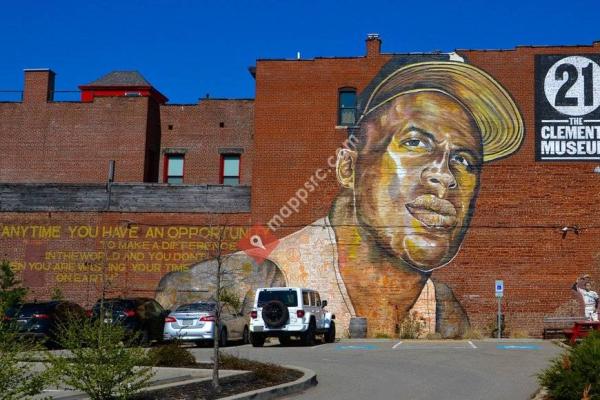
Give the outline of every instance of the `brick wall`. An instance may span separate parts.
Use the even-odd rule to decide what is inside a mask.
[[[219,184],[220,162],[220,153],[229,151],[241,153],[241,184],[248,185],[252,184],[253,146],[253,118],[254,100],[202,99],[197,105],[161,105],[161,129],[162,133],[160,170],[162,183],[164,171],[164,156],[166,152],[176,153],[180,152],[185,153],[184,164],[184,184]]]
[[[600,246],[597,241],[600,210],[599,174],[593,172],[598,162],[570,163],[535,162],[534,141],[534,54],[580,54],[600,52],[600,42],[590,46],[558,47],[522,47],[507,51],[457,51],[469,62],[483,69],[499,81],[513,97],[523,115],[526,133],[523,146],[509,158],[484,164],[474,216],[458,255],[447,265],[435,271],[433,277],[448,284],[467,313],[473,326],[483,330],[493,324],[496,307],[494,279],[504,279],[506,287],[504,302],[509,329],[541,334],[543,316],[565,314],[572,299],[570,287],[579,275],[589,272],[595,281],[595,291],[600,283]],[[327,160],[346,138],[346,129],[336,129],[338,88],[353,87],[362,90],[391,56],[383,54],[369,57],[303,60],[258,60],[256,69],[255,148],[252,205],[253,223],[266,224],[321,167],[328,176],[300,207],[300,211],[290,215],[275,234],[282,238],[327,214],[339,190],[334,171],[328,167]],[[364,300],[383,298],[386,287],[402,290],[402,285],[391,271],[377,284],[377,273],[356,273],[357,284],[366,287],[359,297]],[[386,319],[386,301],[373,301],[372,315]],[[372,335],[375,329],[394,334],[390,323],[369,323]],[[575,225],[582,228],[578,235],[571,232],[563,238],[561,227]]]
[[[185,184],[219,184],[220,152],[237,151],[241,152],[241,184],[250,185],[252,177],[253,100],[203,100],[195,105],[159,105],[153,97],[97,97],[91,102],[53,102],[54,74],[51,70],[27,70],[25,74],[24,101],[0,103],[0,136],[3,142],[3,156],[0,160],[0,182],[81,183],[93,183],[106,182],[109,160],[116,160],[115,182],[163,182],[164,153],[174,149],[185,152]]]
[[[116,160],[116,182],[143,182],[144,178],[148,111],[150,98],[118,98],[98,98],[92,103],[29,102],[0,104],[0,135],[3,142],[3,156],[0,160],[0,182],[105,182],[107,178],[109,160]]]
[[[218,214],[169,213],[61,212],[19,213],[5,212],[0,214],[0,259],[9,260],[25,286],[29,288],[29,299],[47,300],[55,288],[60,289],[64,296],[89,308],[97,299],[106,281],[107,296],[153,296],[160,279],[168,272],[186,270],[189,265],[197,261],[214,256],[220,229],[226,229],[222,242],[225,253],[237,249],[237,242],[248,230],[249,214],[243,213],[222,215]]]

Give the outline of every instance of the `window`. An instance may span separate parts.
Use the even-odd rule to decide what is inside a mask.
[[[341,89],[339,93],[339,106],[338,125],[343,126],[351,126],[355,124],[356,120],[356,90],[352,89]]]
[[[230,185],[240,185],[240,154],[221,154],[221,184]]]
[[[303,300],[303,305],[308,306],[310,305],[309,296],[308,292],[304,291],[302,292]]]
[[[260,292],[257,303],[257,307],[261,307],[268,302],[275,300],[280,301],[288,307],[298,307],[298,299],[297,292],[292,290],[266,290]]]
[[[165,166],[164,170],[165,172],[163,180],[164,182],[172,184],[179,184],[183,183],[184,171],[184,155],[180,154],[166,154],[165,157]]]

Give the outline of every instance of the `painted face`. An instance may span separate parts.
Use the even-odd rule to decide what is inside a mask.
[[[379,245],[392,255],[400,258],[412,267],[425,271],[444,265],[454,257],[467,230],[479,185],[479,179],[482,156],[481,135],[475,123],[467,111],[451,97],[439,92],[428,91],[402,95],[395,99],[387,109],[365,124],[364,145],[357,158],[355,173],[355,190],[357,214],[360,221],[375,237]]]

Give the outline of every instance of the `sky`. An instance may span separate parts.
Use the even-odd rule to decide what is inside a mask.
[[[368,33],[380,33],[383,52],[408,52],[451,51],[455,49],[509,49],[519,45],[562,45],[589,44],[600,39],[600,0],[541,1],[411,1],[271,1],[157,1],[66,1],[30,0],[25,2],[3,1],[0,17],[0,90],[22,90],[24,68],[51,68],[56,74],[56,90],[77,90],[79,85],[88,83],[113,70],[137,70],[173,103],[196,103],[200,97],[254,98],[254,81],[247,69],[260,58],[295,58],[298,51],[303,59],[324,56],[362,56],[365,52],[365,39]],[[11,100],[11,93],[0,93],[0,100]]]

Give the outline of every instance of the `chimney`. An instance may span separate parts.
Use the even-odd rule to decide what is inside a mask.
[[[55,74],[52,70],[45,68],[47,69],[25,69],[24,72],[25,78],[23,100],[26,103],[43,103],[53,101]]]
[[[381,40],[378,33],[371,33],[367,35],[366,44],[367,53],[367,57],[371,57],[380,55],[381,51]]]

